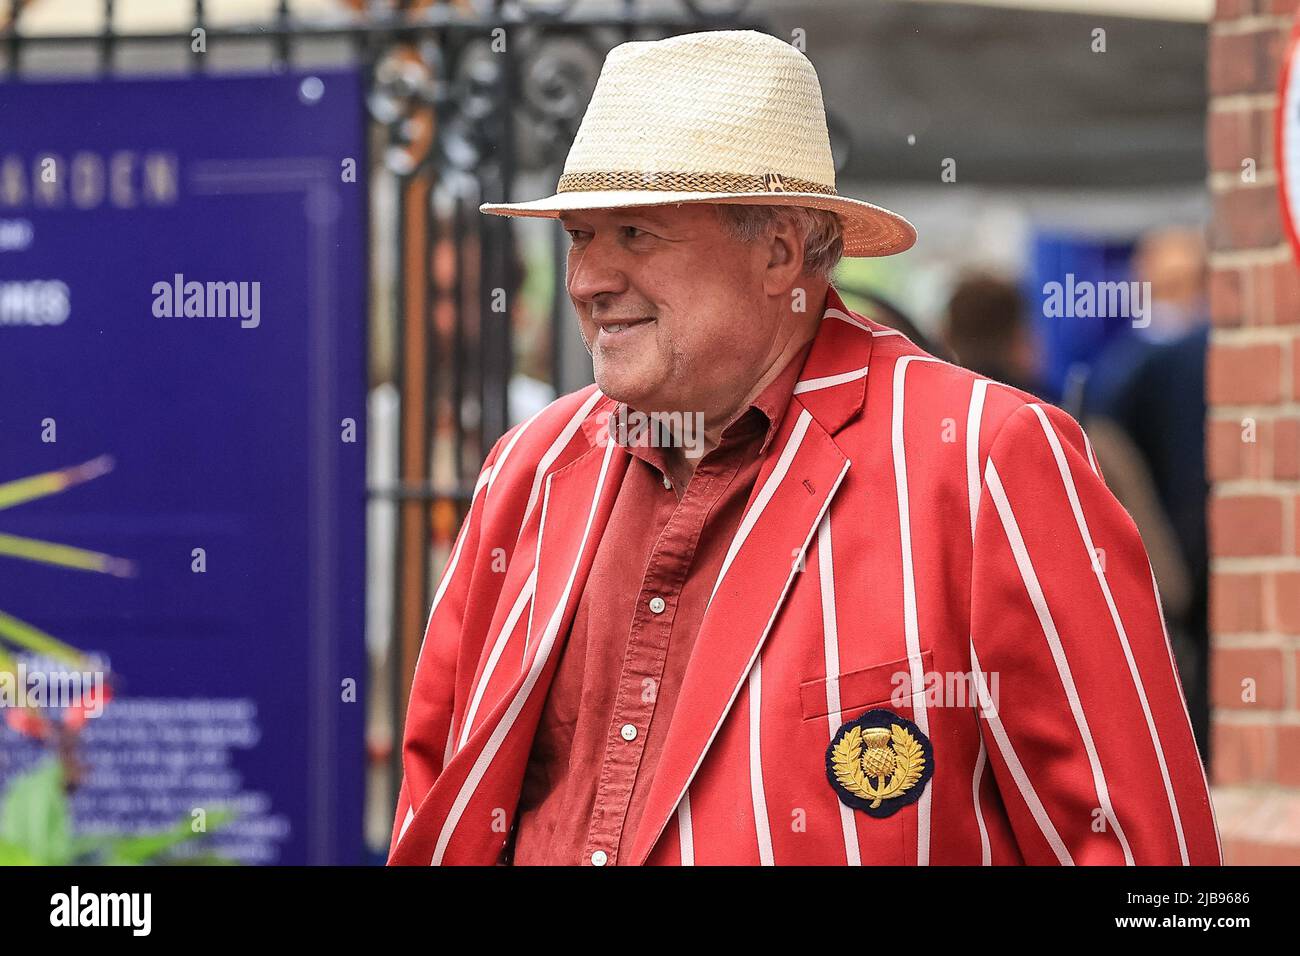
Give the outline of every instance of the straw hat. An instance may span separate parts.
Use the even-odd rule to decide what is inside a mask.
[[[834,168],[819,81],[811,62],[790,44],[756,31],[717,31],[683,35],[657,41],[622,43],[609,52],[553,196],[528,202],[480,205],[482,213],[556,218],[566,210],[601,209],[695,202],[802,206],[830,210],[841,218],[845,256],[884,256],[908,250],[916,240],[916,230],[906,219],[882,207],[836,194]]]

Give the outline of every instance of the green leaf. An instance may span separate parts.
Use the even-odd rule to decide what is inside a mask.
[[[50,657],[73,666],[83,666],[86,657],[82,652],[34,626],[13,616],[0,611],[0,637],[9,642],[32,653]]]
[[[207,814],[207,831],[195,833],[188,818],[183,818],[170,829],[155,833],[124,836],[111,839],[104,845],[104,864],[109,865],[140,865],[157,862],[156,858],[177,846],[193,840],[201,839],[221,826],[235,815],[229,810],[217,809]]]
[[[72,842],[62,768],[57,759],[50,759],[12,780],[0,811],[0,839],[17,847],[29,855],[35,865],[66,865],[72,861]]]
[[[35,861],[25,849],[7,841],[0,839],[0,866],[26,866],[35,865]]]

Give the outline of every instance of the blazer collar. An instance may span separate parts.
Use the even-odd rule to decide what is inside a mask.
[[[827,301],[820,326],[793,395],[810,413],[827,435],[833,436],[862,413],[866,399],[867,372],[876,334],[894,334],[884,327],[849,312],[836,288],[828,288]]]

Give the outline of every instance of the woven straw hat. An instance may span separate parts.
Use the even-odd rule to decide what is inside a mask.
[[[793,205],[830,210],[841,218],[845,256],[883,256],[902,252],[915,244],[916,230],[906,219],[882,207],[836,194],[834,168],[819,80],[810,61],[790,44],[756,31],[718,31],[683,35],[657,41],[622,43],[609,52],[553,196],[528,202],[480,205],[482,213],[557,218],[562,211],[671,204],[688,202]]]

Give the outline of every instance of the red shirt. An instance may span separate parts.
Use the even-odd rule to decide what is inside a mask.
[[[641,443],[627,448],[632,457],[578,605],[536,732],[525,773],[514,836],[514,865],[613,865],[633,841],[700,625],[729,543],[737,530],[760,469],[761,457],[775,437],[811,345],[804,347],[746,409],[736,415],[721,434],[720,444],[699,462],[686,489],[670,488],[664,450]]]

